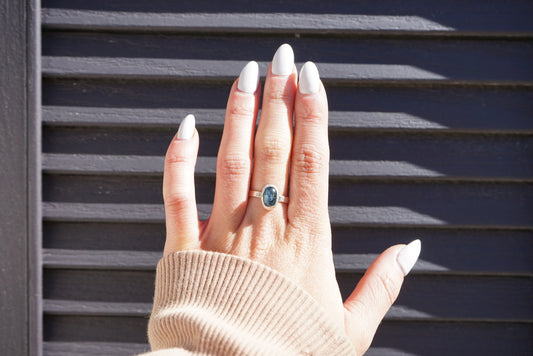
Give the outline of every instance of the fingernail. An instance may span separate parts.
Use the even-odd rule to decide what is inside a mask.
[[[177,135],[177,138],[185,140],[189,139],[193,136],[195,129],[195,118],[191,113],[184,118],[180,124]]]
[[[249,93],[254,93],[257,88],[259,80],[259,70],[257,62],[253,61],[249,61],[246,65],[242,70],[239,77],[238,84],[238,89],[244,92]]]
[[[300,74],[299,85],[299,89],[300,93],[305,94],[313,94],[318,92],[320,83],[320,79],[317,67],[313,62],[306,62],[301,69]]]
[[[271,69],[273,74],[278,75],[282,75],[286,76],[290,75],[293,71],[294,61],[294,53],[291,46],[288,44],[282,44],[277,50],[274,56],[272,61],[272,65]]]
[[[418,239],[413,241],[406,246],[401,250],[397,256],[397,261],[403,272],[405,277],[409,273],[415,264],[418,259],[421,249],[421,241]]]

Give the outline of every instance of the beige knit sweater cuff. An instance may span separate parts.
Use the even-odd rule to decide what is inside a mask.
[[[263,265],[246,259],[219,253],[199,251],[187,251],[166,256],[158,262],[153,312],[149,320],[148,335],[153,352],[146,355],[154,356],[169,355],[355,355],[354,349],[344,332],[332,322],[322,307],[306,292],[281,274]]]

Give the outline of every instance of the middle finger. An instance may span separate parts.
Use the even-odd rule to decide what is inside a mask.
[[[251,186],[252,191],[261,191],[266,184],[275,185],[278,190],[278,194],[287,196],[289,168],[292,140],[294,102],[297,84],[297,75],[294,63],[294,55],[292,49],[287,43],[278,48],[268,72],[264,88],[262,110],[255,138],[254,149],[254,165]],[[264,211],[261,199],[251,198],[251,209],[258,211]]]

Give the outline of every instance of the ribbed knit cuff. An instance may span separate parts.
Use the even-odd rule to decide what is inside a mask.
[[[153,311],[149,323],[148,334],[152,350],[179,348],[188,351],[192,354],[230,355],[355,355],[354,348],[344,333],[332,322],[318,303],[306,292],[281,274],[261,264],[231,255],[201,251],[186,251],[165,256],[158,263]]]

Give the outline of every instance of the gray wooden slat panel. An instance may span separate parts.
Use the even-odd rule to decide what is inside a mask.
[[[43,236],[42,247],[46,249],[69,249],[92,250],[121,250],[144,251],[162,251],[164,245],[166,232],[164,223],[117,223],[57,222],[48,221],[43,223]]]
[[[397,169],[399,178],[410,171],[416,176],[432,178],[457,178],[474,179],[486,178],[498,180],[516,180],[529,181],[533,176],[533,135],[525,134],[442,133],[400,132],[363,132],[350,133],[342,132],[330,132],[331,167],[333,176],[357,179],[362,176],[379,176],[389,169]],[[44,152],[55,154],[83,154],[113,156],[164,156],[169,143],[175,134],[175,129],[103,128],[86,129],[76,128],[58,128],[45,128]],[[221,137],[221,131],[200,131],[201,142],[199,151],[200,157],[216,157]],[[200,172],[210,169],[199,167]]]
[[[118,303],[152,303],[154,294],[155,270],[146,271],[142,270],[112,270],[78,269],[53,269],[43,268],[43,299],[48,300],[63,300]]]
[[[465,275],[450,273],[416,271],[407,281],[388,319],[431,319],[435,321],[453,320],[458,321],[476,320],[493,321],[514,321],[533,322],[533,311],[529,297],[533,289],[533,276],[481,275]],[[151,304],[153,289],[133,291],[137,288],[146,287],[155,275],[155,271],[144,271],[76,269],[72,266],[65,266],[65,269],[45,268],[45,299],[57,301],[49,314],[58,315],[110,315],[112,308],[101,306],[107,303],[118,303],[114,310],[121,315],[142,316],[140,312],[131,312],[132,308],[137,308],[136,303]],[[347,298],[351,293],[362,276],[362,272],[340,272],[337,276],[343,298]],[[136,277],[140,282],[129,285]],[[119,307],[120,302],[126,304]],[[79,302],[73,304],[68,301]]]
[[[422,275],[415,273],[408,281],[393,309],[387,316],[387,320],[409,319],[443,321],[449,320],[460,321],[476,320],[490,322],[513,321],[531,322],[533,318],[533,310],[528,297],[533,285],[531,277],[485,276],[439,275]],[[151,279],[145,281],[139,278],[139,273],[113,270],[102,271],[86,270],[68,270],[45,269],[45,297],[53,303],[45,312],[51,315],[87,315],[94,316],[101,315],[142,316],[148,312],[153,292],[146,286]],[[362,274],[342,274],[338,278],[344,299],[350,294]],[[147,287],[146,291],[133,291],[141,287]],[[135,278],[140,282],[131,284]],[[488,284],[492,285],[490,289],[484,288]],[[50,285],[54,285],[53,290],[48,290]]]
[[[134,355],[149,351],[150,348],[148,344],[134,343],[120,343],[114,342],[110,343],[98,342],[54,342],[44,342],[43,345],[44,356],[65,356],[78,355],[82,356],[101,355],[115,356]]]
[[[42,72],[44,77],[87,79],[100,78],[166,80],[232,80],[237,77],[247,61],[221,60],[142,58],[128,58],[70,57],[46,57],[42,58],[43,68]],[[327,85],[334,83],[372,82],[373,86],[385,82],[437,82],[442,85],[448,83],[465,85],[496,82],[494,77],[485,72],[485,76],[473,77],[468,76],[449,78],[441,74],[410,65],[400,64],[382,64],[334,63],[317,63],[322,81]],[[497,85],[506,85],[531,84],[533,80],[533,71],[528,70],[513,81],[508,77],[498,79]],[[269,62],[259,62],[259,69],[262,76],[266,75]],[[296,63],[297,67],[301,67],[303,63]],[[516,67],[527,69],[526,65]]]
[[[533,90],[527,88],[493,87],[399,87],[341,86],[327,85],[330,110],[341,112],[366,112],[371,117],[361,118],[368,120],[375,115],[378,120],[378,127],[387,127],[402,126],[403,122],[395,122],[396,118],[403,120],[414,119],[416,124],[427,123],[428,127],[436,127],[452,129],[489,129],[496,130],[513,128],[517,129],[531,130],[531,114],[533,110]],[[43,103],[46,105],[84,107],[123,107],[132,109],[139,108],[189,108],[220,109],[225,107],[230,83],[225,85],[194,82],[177,85],[171,82],[161,81],[157,83],[131,80],[126,81],[110,80],[54,80],[44,78]],[[349,119],[357,115],[347,114],[345,127],[372,126],[358,121],[354,124],[349,124]],[[184,116],[180,116],[176,118],[176,123]],[[385,115],[386,121],[379,115]]]
[[[382,347],[416,355],[434,355],[438,356],[451,355],[530,355],[533,351],[533,345],[531,338],[533,327],[532,323],[504,323],[468,322],[459,323],[405,322],[385,321],[379,327],[372,344],[376,348]]]
[[[149,317],[152,311],[152,303],[126,303],[82,301],[62,300],[53,300],[47,299],[43,301],[43,310],[46,315],[84,316],[107,316],[111,317],[116,316]],[[385,316],[385,320],[428,320],[439,321],[452,320],[457,321],[457,318],[443,317],[437,317],[424,311],[412,309],[403,305],[393,305]]]
[[[142,222],[151,223],[164,221],[164,206],[157,204],[97,204],[43,202],[43,220],[48,221],[91,221],[114,222]],[[347,206],[331,206],[329,210],[332,224],[345,224],[408,225],[420,225],[429,226],[446,224],[442,220],[402,207],[369,207]],[[207,219],[211,210],[211,204],[198,204],[199,219]]]
[[[333,224],[379,224],[465,226],[477,227],[481,226],[526,228],[533,226],[533,217],[530,210],[533,197],[533,182],[459,181],[434,181],[425,179],[420,181],[363,179],[356,181],[342,180],[331,180],[329,199],[331,216]],[[53,176],[45,175],[43,181],[45,192],[43,197],[47,203],[46,208],[57,213],[63,210],[61,203],[66,208],[79,209],[79,212],[69,211],[62,218],[87,220],[106,221],[113,219],[127,219],[119,221],[130,221],[139,218],[146,222],[159,222],[155,211],[162,210],[161,177],[135,177],[131,179],[111,176]],[[200,215],[202,219],[207,219],[210,213],[210,205],[213,201],[215,186],[214,179],[197,177],[196,182],[196,200],[200,205]],[[106,219],[103,212],[99,213],[91,209],[101,208],[110,214]],[[147,214],[144,218],[140,217],[143,213],[137,211],[144,208]],[[383,217],[372,216],[378,212],[388,215]],[[119,217],[120,212],[131,217]],[[53,215],[45,215],[46,218],[54,219]],[[392,220],[386,222],[387,217]]]
[[[374,348],[378,351],[395,349],[396,355],[464,355],[468,354],[473,355],[480,353],[484,355],[497,355],[508,354],[510,348],[515,355],[528,355],[533,351],[533,347],[530,342],[532,328],[529,324],[515,323],[466,323],[462,324],[453,323],[412,322],[404,324],[391,321],[383,324],[379,329],[372,348],[368,352],[372,355],[382,354],[373,352]],[[99,320],[58,318],[51,321],[52,325],[65,330],[67,325],[76,331],[70,333],[71,338],[84,332],[88,335],[92,335],[95,329],[99,327],[104,329],[95,336],[100,336],[99,341],[109,339],[114,335],[118,338],[116,331],[119,325],[110,318],[108,326]],[[142,348],[137,340],[130,344],[119,344],[114,339],[112,343],[79,343],[77,347],[72,343],[45,342],[46,348],[58,345],[54,350],[61,349],[71,351],[87,352],[87,356],[94,353],[101,354],[98,350],[101,346],[105,354],[112,354],[116,348],[122,348],[122,352],[129,351],[132,344],[139,347],[135,352]],[[417,335],[421,339],[428,340],[428,342],[413,342],[410,335]],[[72,322],[80,322],[82,329],[77,331],[76,325]],[[61,327],[61,322],[66,323],[65,327]],[[89,345],[96,347],[91,349]],[[89,324],[94,321],[94,325]]]
[[[288,13],[278,12],[271,8],[261,13],[241,13],[249,5],[243,6],[236,13],[226,12],[222,9],[216,13],[196,13],[132,12],[45,8],[42,15],[43,26],[46,28],[137,31],[208,31],[225,32],[230,30],[236,32],[265,32],[270,33],[283,32],[343,34],[364,31],[390,31],[437,32],[476,31],[499,33],[533,31],[532,26],[526,21],[525,14],[518,12],[526,9],[531,12],[531,7],[521,1],[514,4],[515,6],[509,9],[512,17],[504,15],[499,7],[492,8],[493,16],[482,19],[474,15],[468,23],[466,14],[461,20],[459,29],[430,19],[435,16],[418,16],[405,13],[385,15],[379,14],[359,14],[364,11],[344,15],[323,13],[321,14],[301,13],[301,8]],[[499,14],[502,19],[496,19]],[[422,6],[418,6],[419,13]]]
[[[43,264],[45,268],[63,268],[86,269],[141,270],[154,270],[157,263],[162,256],[161,251],[129,251],[83,250],[61,249],[43,249]],[[362,254],[351,253],[353,254],[337,253],[334,256],[335,267],[338,272],[351,272],[356,271],[360,272],[365,271],[379,255],[366,253]],[[434,263],[421,257],[413,271],[428,273],[445,272],[457,272],[448,267]],[[533,270],[529,270],[529,274],[533,274]]]
[[[157,263],[162,256],[162,252],[140,251],[107,251],[81,250],[47,249],[43,249],[43,266],[46,268],[65,268],[88,269],[111,269],[140,270],[154,270]]]
[[[358,31],[437,31],[446,32],[455,29],[418,16],[396,16],[328,14],[286,13],[176,13],[117,12],[103,11],[44,8],[42,12],[42,22],[44,28],[65,29],[80,29],[126,31],[169,31],[192,32],[200,31],[225,32],[266,32],[270,33],[281,32],[318,33],[348,33]]]
[[[319,0],[306,1],[303,15],[301,2],[243,4],[242,0],[178,2],[43,0],[45,73],[44,86],[44,233],[45,353],[123,354],[136,347],[142,351],[153,288],[154,267],[165,239],[160,187],[164,151],[185,114],[195,113],[202,141],[197,169],[201,218],[209,216],[213,192],[215,163],[229,86],[248,59],[261,61],[262,73],[278,43],[290,42],[296,50],[297,58],[317,61],[330,96],[332,157],[331,178],[333,237],[335,261],[344,297],[350,292],[364,270],[385,246],[421,237],[425,251],[396,304],[387,315],[368,354],[420,355],[532,353],[533,310],[527,297],[532,293],[531,234],[531,143],[533,100],[531,61],[533,30],[533,4],[522,0],[511,0],[506,3],[410,0],[401,2],[332,1],[327,7]],[[126,330],[124,335],[113,335],[117,327]],[[258,53],[260,57],[248,58],[249,53]],[[251,23],[260,16],[267,21]]]
[[[196,118],[196,125],[199,129],[204,128],[219,128],[224,125],[225,109],[217,109],[187,108],[147,109],[83,107],[61,106],[50,105],[43,107],[43,123],[48,126],[91,127],[114,127],[163,128],[176,128],[181,120],[189,113],[193,113]],[[533,120],[526,120],[516,115],[507,115],[505,120],[499,120],[492,123],[487,120],[473,120],[456,122],[452,125],[430,121],[407,113],[397,112],[336,111],[329,111],[329,129],[378,129],[427,130],[473,129],[480,130],[533,130]]]
[[[149,317],[152,310],[152,303],[115,303],[105,302],[83,301],[57,300],[45,299],[43,302],[43,312],[48,315],[83,315],[106,316],[136,316]]]
[[[71,78],[83,79],[112,77],[119,79],[158,79],[171,80],[175,79],[190,80],[231,80],[237,77],[240,71],[247,62],[230,60],[184,60],[180,59],[130,58],[60,57],[43,57],[43,76],[48,77]],[[326,83],[332,83],[360,81],[403,81],[407,80],[414,81],[441,81],[466,84],[478,80],[489,80],[493,78],[455,78],[451,80],[442,75],[409,65],[387,64],[318,63],[322,80]],[[260,72],[265,74],[269,63],[259,61]],[[529,78],[522,76],[518,82],[527,82]],[[501,80],[497,83],[501,85],[510,82]],[[301,62],[295,64],[301,67]]]
[[[146,317],[117,316],[113,317],[101,316],[85,316],[44,315],[43,341],[50,341],[73,342],[92,342],[90,341],[103,342],[136,343],[147,343],[147,325],[148,321]]]
[[[44,31],[43,36],[43,55],[49,57],[104,57],[111,61],[115,58],[148,58],[194,60],[240,61],[255,60],[264,63],[269,62],[280,43],[289,43],[294,49],[297,62],[309,60],[319,63],[319,69],[323,77],[330,81],[338,77],[337,73],[330,71],[329,64],[386,65],[401,65],[426,71],[450,80],[469,81],[510,81],[521,82],[529,80],[533,77],[533,70],[530,65],[533,58],[533,42],[526,39],[521,40],[501,38],[488,41],[475,38],[446,39],[424,38],[394,38],[381,36],[329,37],[304,36],[297,38],[293,35],[224,37],[218,36],[204,36],[180,34],[134,33]],[[349,72],[350,67],[340,67],[348,70],[343,76],[352,77],[361,74]],[[354,67],[354,69],[366,70],[366,68]]]
[[[83,301],[61,300],[55,300],[47,299],[43,301],[43,312],[48,315],[76,315],[99,316],[142,316],[148,318],[152,311],[152,303],[124,303]],[[399,319],[435,319],[432,315],[403,306],[395,306],[393,305],[386,316],[386,320]]]
[[[231,0],[220,2],[205,0],[199,0],[192,2],[171,2],[164,0],[154,0],[147,3],[142,0],[129,1],[125,0],[118,0],[110,2],[105,0],[96,0],[89,2],[81,0],[45,0],[42,6],[46,8],[57,8],[87,10],[114,11],[141,11],[145,12],[194,13],[202,12],[211,13],[270,13],[274,12],[289,13],[300,13],[304,9],[307,14],[347,14],[404,16],[409,15],[416,15],[433,21],[451,26],[456,30],[492,32],[497,31],[507,32],[512,31],[531,31],[530,16],[533,12],[531,3],[526,0],[488,1],[478,0],[465,2],[460,0],[449,0],[444,2],[437,0],[412,0],[399,2],[392,0],[371,1],[357,0],[341,0],[331,1],[326,4],[322,0],[286,1],[278,1],[274,3],[251,2],[244,0]]]
[[[104,175],[154,175],[159,176],[163,175],[164,157],[158,156],[95,155],[73,154],[43,154],[43,172],[49,174]],[[330,176],[337,177],[379,176],[402,177],[443,177],[440,173],[419,167],[408,162],[391,161],[332,160],[330,164]],[[195,170],[197,176],[216,174],[216,157],[198,157]]]
[[[85,250],[47,249],[43,249],[43,267],[48,268],[95,269],[132,270],[154,270],[157,263],[162,256],[162,252],[140,251],[119,251]],[[367,269],[377,256],[377,254],[336,254],[334,258],[336,270],[341,271],[363,271]],[[415,271],[432,272],[440,272],[447,270],[441,266],[435,265],[430,262],[420,260],[414,269]]]
[[[374,138],[373,142],[385,141],[376,153],[369,149],[359,155],[368,155],[366,160],[354,159],[332,159],[329,164],[331,177],[355,178],[360,177],[385,177],[452,178],[463,177],[463,179],[488,178],[492,180],[501,179],[516,179],[531,180],[533,176],[533,166],[529,158],[533,156],[533,150],[528,148],[527,143],[533,140],[526,137],[520,138],[527,144],[522,148],[516,146],[517,139],[497,137],[467,140],[468,145],[485,150],[480,152],[460,154],[466,147],[460,138],[433,138],[434,146],[427,154],[417,158],[414,153],[430,139],[421,137],[405,138],[388,137],[382,137],[360,137],[357,145],[363,145]],[[67,154],[49,153],[43,155],[43,172],[51,174],[98,175],[140,175],[163,176],[164,156]],[[216,157],[199,156],[195,170],[196,176],[213,176],[216,172]],[[425,156],[427,161],[417,165],[416,160],[420,160]],[[424,168],[424,164],[434,164],[434,169]],[[392,160],[394,154],[400,160]],[[410,159],[415,162],[402,161]],[[332,155],[336,156],[335,150]]]
[[[362,256],[370,254],[377,255],[390,246],[400,243],[407,243],[416,238],[422,239],[424,246],[423,261],[432,264],[437,270],[448,271],[483,273],[504,273],[533,274],[533,229],[492,229],[485,227],[477,229],[461,229],[436,226],[431,228],[365,227],[343,227],[335,226],[332,231],[333,239],[333,251],[337,256],[344,255]],[[70,222],[59,222],[45,221],[43,227],[43,248],[50,249],[129,251],[152,251],[160,253],[164,245],[165,235],[165,227],[163,223],[152,224],[140,223]],[[337,266],[342,269],[343,264],[353,262],[347,261]]]

